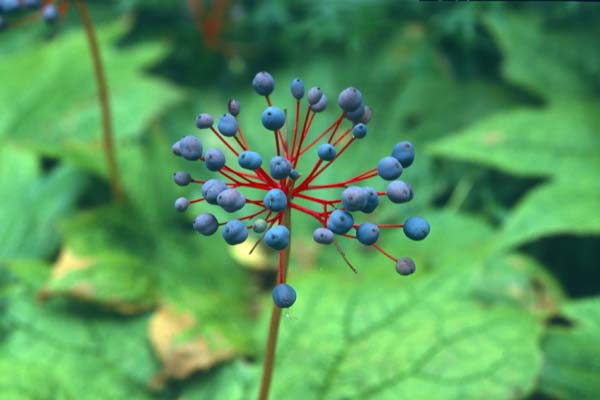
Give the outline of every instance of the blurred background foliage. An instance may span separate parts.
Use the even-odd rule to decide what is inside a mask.
[[[269,70],[277,80],[274,103],[292,108],[287,82],[298,75],[310,86],[319,84],[332,99],[347,85],[358,86],[374,112],[367,137],[324,175],[323,181],[361,172],[361,165],[373,165],[400,140],[412,140],[417,150],[416,164],[403,174],[417,192],[414,201],[401,207],[385,206],[378,211],[378,221],[396,222],[416,213],[428,218],[433,230],[428,240],[410,243],[401,232],[385,232],[381,241],[396,254],[414,256],[419,270],[409,278],[398,278],[386,259],[358,244],[343,244],[360,273],[351,274],[335,251],[312,243],[313,221],[295,218],[290,278],[300,297],[282,324],[272,399],[597,399],[600,394],[600,152],[600,8],[592,4],[454,3],[350,0],[346,1],[125,0],[89,2],[99,38],[110,90],[118,157],[126,199],[121,205],[112,201],[101,145],[101,128],[93,72],[82,27],[73,8],[54,29],[39,23],[10,27],[23,15],[8,16],[8,27],[0,36],[0,397],[4,399],[249,399],[257,395],[276,256],[263,249],[250,258],[247,246],[227,247],[219,236],[201,239],[189,226],[196,209],[184,216],[173,211],[174,198],[198,191],[173,185],[171,173],[191,166],[171,156],[170,143],[195,131],[193,120],[199,112],[221,113],[231,96],[241,100],[240,122],[252,146],[266,153],[273,148],[258,137],[264,100],[253,93],[250,82],[257,70]],[[316,118],[314,130],[328,126],[338,113],[333,106]],[[209,178],[206,170],[192,169],[194,177]],[[204,145],[221,145],[208,136]]]

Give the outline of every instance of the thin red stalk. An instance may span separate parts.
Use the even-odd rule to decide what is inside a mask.
[[[269,96],[267,96],[269,95],[265,96],[268,106],[270,107],[272,106]]]
[[[259,215],[264,213],[267,210],[264,206],[263,208],[255,213],[239,218],[239,220],[244,220],[253,218]]]
[[[324,205],[341,203],[343,201],[338,199],[336,200],[329,200],[321,199],[316,197],[310,196],[301,193],[297,193],[293,196],[300,198],[319,203]]]
[[[381,247],[376,244],[371,245],[378,251],[385,256],[395,262],[397,262],[398,259],[392,256],[381,248]]]
[[[276,131],[274,131],[275,144],[277,155],[278,156],[280,156],[281,155],[280,150],[279,140],[279,136],[278,136]]]
[[[244,145],[245,150],[248,150],[249,148],[249,147],[245,138],[241,130],[241,128],[238,123],[238,136],[239,136],[241,140]]]
[[[296,100],[296,111],[293,137],[292,146],[290,150],[290,154],[292,155],[292,160],[289,161],[293,162],[294,161],[293,157],[294,158],[296,154],[296,149],[297,135],[299,122],[300,104],[300,100]]]
[[[299,157],[305,153],[316,144],[324,137],[333,129],[333,131],[328,140],[327,143],[331,143],[332,138],[334,137],[337,130],[342,121],[344,113],[339,118],[332,123],[327,129],[320,134],[310,143],[304,148],[299,151]]]
[[[205,200],[205,198],[201,198],[197,199],[189,201],[189,204],[192,204],[201,202]]]
[[[239,156],[239,153],[226,141],[216,129],[212,126],[210,128],[213,133],[220,139],[222,143],[226,145],[229,149],[231,151],[237,156]]]
[[[336,157],[331,161],[326,164],[311,177],[309,177],[303,182],[301,186],[304,187],[308,186],[308,184],[318,177],[318,176],[343,154],[349,146],[353,143],[354,139],[354,137],[352,137],[340,150],[336,155]]]
[[[357,271],[350,262],[336,240],[334,238],[334,242],[333,242],[338,252],[341,256],[350,269],[355,273],[357,273]]]
[[[319,221],[320,222],[322,221],[322,217],[321,213],[315,211],[302,206],[290,201],[288,204],[290,207],[309,215],[313,217]]]
[[[305,139],[307,135],[313,120],[316,113],[312,112],[312,114],[311,115],[311,110],[308,106],[302,131],[294,160],[294,168],[296,167],[299,157],[300,150]]]
[[[242,149],[243,151],[248,150],[247,146],[243,143],[237,135],[234,137],[236,141]],[[238,131],[239,133],[239,130]]]
[[[333,145],[336,146],[351,132],[352,132],[352,128],[350,128],[347,130],[337,139],[336,140]]]
[[[277,134],[280,142],[281,142],[283,150],[284,156],[287,160],[288,158],[288,153],[287,144],[282,135],[281,130],[277,130]]]

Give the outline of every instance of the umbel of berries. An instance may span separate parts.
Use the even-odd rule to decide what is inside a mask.
[[[196,203],[206,204],[193,222],[193,229],[206,236],[220,232],[226,244],[237,245],[251,238],[260,241],[279,253],[279,277],[272,294],[274,303],[281,308],[291,307],[296,299],[296,292],[286,279],[290,243],[292,213],[306,216],[314,221],[313,239],[318,244],[335,246],[342,259],[352,270],[357,271],[344,254],[341,242],[354,241],[373,248],[389,260],[399,275],[411,275],[415,270],[415,262],[407,257],[397,257],[380,247],[378,240],[389,229],[402,229],[407,237],[413,240],[423,240],[431,229],[425,219],[414,215],[397,223],[376,223],[376,210],[386,198],[392,205],[406,203],[414,197],[411,184],[399,179],[413,162],[415,154],[413,145],[407,141],[400,141],[374,165],[358,175],[345,177],[335,182],[320,182],[318,178],[354,145],[367,140],[367,125],[373,113],[358,89],[351,87],[342,90],[336,98],[341,114],[323,131],[314,135],[311,130],[314,119],[330,104],[327,96],[318,85],[306,90],[302,80],[294,79],[289,87],[294,101],[290,110],[273,105],[269,97],[275,88],[275,81],[268,72],[258,72],[252,83],[254,90],[266,100],[265,110],[256,117],[258,127],[250,127],[256,137],[246,137],[236,118],[243,109],[238,100],[230,99],[226,110],[216,116],[203,112],[196,117],[195,124],[200,131],[197,135],[187,135],[172,145],[173,154],[195,163],[188,171],[176,171],[172,177],[177,185],[197,184],[201,197],[193,199],[182,197],[175,200],[175,209],[183,212]],[[272,135],[274,146],[270,153],[252,150],[252,144],[262,141]],[[220,149],[205,149],[201,140],[208,135],[215,135],[222,145]],[[221,208],[228,217],[219,221],[209,207]],[[214,176],[205,180],[192,178],[203,169]],[[366,184],[377,177],[381,179]]]

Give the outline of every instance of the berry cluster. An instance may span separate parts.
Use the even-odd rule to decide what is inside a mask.
[[[18,20],[16,26],[41,17],[46,23],[51,25],[58,21],[59,14],[63,12],[67,4],[65,1],[61,8],[56,5],[54,1],[28,0],[0,0],[0,31],[7,27],[8,23],[5,15],[27,11],[35,10],[33,17],[33,19],[29,16],[19,21]]]
[[[273,290],[273,301],[280,308],[290,307],[297,298],[293,288],[284,282],[283,253],[290,241],[289,223],[291,210],[310,216],[319,224],[313,234],[314,241],[323,245],[333,244],[348,266],[356,271],[345,255],[338,242],[339,237],[355,239],[364,245],[371,246],[395,263],[396,271],[402,275],[411,275],[415,270],[415,264],[411,258],[395,258],[377,244],[382,229],[402,228],[407,237],[414,240],[422,240],[428,235],[430,228],[428,222],[419,217],[410,217],[402,224],[378,224],[371,222],[355,223],[356,213],[372,214],[384,196],[394,203],[406,203],[414,197],[411,185],[397,178],[413,163],[415,154],[413,145],[405,140],[397,143],[389,156],[382,158],[375,167],[353,177],[335,183],[315,184],[314,181],[356,141],[365,138],[372,111],[363,101],[360,91],[352,87],[344,89],[338,96],[338,104],[342,111],[340,115],[332,124],[309,143],[305,143],[315,116],[326,108],[329,100],[319,87],[313,87],[305,94],[308,102],[303,122],[301,116],[301,100],[305,95],[304,83],[299,79],[293,79],[290,89],[295,100],[295,118],[292,124],[287,124],[287,112],[271,104],[269,96],[274,91],[275,81],[268,72],[260,72],[253,78],[254,91],[266,98],[267,106],[261,116],[262,126],[274,136],[275,154],[265,163],[261,154],[250,149],[236,118],[240,111],[240,102],[234,99],[228,101],[228,112],[221,115],[215,127],[214,119],[210,114],[202,113],[196,117],[196,128],[211,131],[236,158],[239,169],[227,163],[224,153],[218,149],[204,150],[201,141],[193,135],[183,137],[172,146],[173,153],[187,160],[203,162],[208,170],[220,174],[221,179],[197,180],[185,171],[174,172],[173,179],[177,185],[184,186],[194,183],[201,185],[202,197],[192,200],[180,196],[174,203],[177,211],[185,211],[191,203],[205,202],[220,207],[228,213],[240,211],[246,206],[257,207],[246,215],[220,223],[212,213],[202,213],[196,217],[192,228],[203,235],[213,235],[221,226],[221,234],[227,244],[236,245],[247,240],[250,230],[259,235],[257,243],[262,241],[280,254],[279,284]],[[297,170],[301,157],[322,141],[316,150],[317,158],[310,171],[302,176]],[[356,184],[377,176],[389,182],[386,191]],[[335,189],[338,198],[326,199],[315,196],[315,190]],[[249,199],[239,189],[260,189],[264,194],[262,198]],[[344,130],[339,128],[345,119],[351,121],[351,126]],[[236,144],[230,143],[226,138],[231,138]],[[290,141],[289,131],[294,131]],[[350,233],[353,228],[356,235]]]

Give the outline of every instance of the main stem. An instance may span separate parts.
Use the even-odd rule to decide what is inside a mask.
[[[110,185],[113,195],[117,201],[123,201],[123,192],[119,180],[119,174],[114,147],[109,98],[107,85],[99,48],[90,15],[84,0],[74,0],[75,5],[82,23],[85,29],[88,45],[93,62],[96,82],[98,90],[98,99],[101,110],[102,130],[102,141],[108,169]]]
[[[267,341],[265,358],[259,396],[259,400],[267,400],[268,398],[273,370],[274,365],[276,348],[278,333],[282,310],[273,303],[269,329],[269,333]],[[283,276],[286,277],[289,264],[289,260],[292,242],[291,235],[292,228],[291,221],[291,208],[287,206],[283,213],[281,224],[287,227],[290,232],[290,240],[288,246],[283,251]]]

